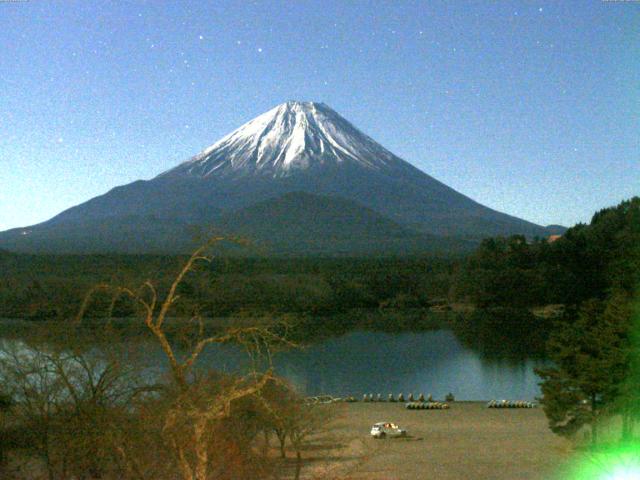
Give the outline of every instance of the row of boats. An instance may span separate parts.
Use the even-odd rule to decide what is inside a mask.
[[[406,409],[413,410],[445,410],[450,408],[449,404],[441,402],[407,402],[406,405]]]
[[[487,403],[487,408],[534,408],[535,404],[531,402],[525,401],[494,400],[492,400]]]
[[[421,393],[416,400],[411,393],[406,400],[401,392],[396,398],[390,393],[386,399],[380,394],[375,395],[371,394],[364,394],[362,398],[362,402],[395,402],[406,403],[406,409],[448,409],[450,405],[446,402],[453,402],[452,396],[448,395],[445,402],[435,402],[430,394],[426,397]],[[532,402],[517,400],[513,400],[491,400],[486,404],[487,408],[533,408],[537,405]],[[306,403],[311,403],[316,404],[320,403],[353,402],[358,402],[357,398],[352,396],[342,397],[334,397],[327,395],[319,395],[321,396],[308,397],[305,399]]]
[[[364,402],[402,402],[400,403],[409,402],[435,402],[431,394],[426,397],[421,393],[416,400],[415,396],[411,392],[405,400],[405,398],[402,392],[395,398],[391,392],[385,399],[380,393],[375,396],[372,394],[364,394],[362,400]],[[453,396],[451,393],[446,396],[445,400],[449,402],[455,401]]]

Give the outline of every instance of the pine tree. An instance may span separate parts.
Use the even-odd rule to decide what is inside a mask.
[[[598,420],[602,415],[612,411],[620,397],[622,386],[628,370],[628,344],[626,339],[628,330],[621,318],[608,314],[603,301],[591,300],[584,303],[578,312],[574,321],[570,321],[571,315],[556,326],[550,338],[548,346],[550,359],[555,363],[553,367],[537,370],[538,375],[543,379],[541,386],[543,397],[541,402],[549,421],[550,428],[556,433],[567,436],[572,435],[585,425],[590,425],[592,443],[596,443],[598,438]]]
[[[620,292],[611,295],[604,314],[611,324],[619,327],[621,346],[625,352],[624,366],[625,368],[624,379],[621,383],[614,407],[615,411],[621,415],[622,421],[622,441],[632,440],[634,425],[638,420],[640,413],[640,306],[637,302],[633,303],[633,297]]]

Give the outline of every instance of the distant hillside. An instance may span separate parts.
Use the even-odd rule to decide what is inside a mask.
[[[209,232],[231,236],[243,236],[252,242],[248,249],[231,247],[230,253],[242,255],[396,255],[426,253],[444,254],[468,252],[477,246],[478,242],[456,238],[447,238],[417,233],[355,202],[340,198],[293,192],[240,209],[204,224],[195,224],[148,215],[143,216],[107,217],[97,222],[87,222],[81,219],[69,222],[49,223],[33,229],[17,229],[4,233],[3,245],[13,250],[23,252],[92,254],[110,251],[134,254],[147,253],[187,253],[197,247]]]
[[[14,229],[1,233],[2,246],[11,251],[29,253],[62,254],[79,254],[113,252],[124,253],[151,253],[184,252],[191,250],[196,245],[194,234],[195,230],[189,228],[188,222],[163,219],[150,215],[130,215],[125,217],[107,217],[96,220],[77,219],[73,221],[58,223],[48,223],[24,229]]]
[[[405,254],[430,252],[458,252],[471,250],[477,243],[454,238],[447,239],[415,232],[355,202],[349,200],[300,192],[292,192],[239,210],[224,216],[220,223],[221,231],[240,235],[252,239],[267,251],[275,253],[306,254],[312,255],[323,254],[367,255],[372,254]]]

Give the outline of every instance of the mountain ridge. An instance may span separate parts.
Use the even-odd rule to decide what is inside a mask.
[[[457,239],[445,239],[415,232],[372,210],[348,199],[316,195],[304,192],[290,192],[283,195],[253,204],[224,216],[219,223],[219,229],[223,232],[250,238],[253,244],[268,252],[277,253],[320,255],[332,254],[385,255],[432,253],[457,253],[470,250],[475,244]]]
[[[0,248],[34,252],[52,249],[49,240],[56,238],[55,245],[64,245],[64,238],[71,245],[76,240],[87,249],[93,238],[103,251],[127,251],[126,238],[115,238],[124,235],[134,237],[144,235],[146,240],[134,240],[141,250],[153,244],[153,251],[184,249],[186,230],[195,225],[213,225],[228,221],[231,215],[255,204],[277,198],[292,192],[302,192],[323,197],[333,197],[353,202],[411,231],[424,236],[464,237],[476,241],[487,236],[518,234],[543,237],[548,235],[547,228],[488,208],[451,188],[393,154],[354,126],[329,107],[320,103],[291,101],[280,105],[251,120],[191,158],[149,180],[140,180],[118,187],[62,212],[42,224],[0,233]],[[137,231],[132,218],[142,219]]]

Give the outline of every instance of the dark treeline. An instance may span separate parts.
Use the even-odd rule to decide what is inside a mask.
[[[504,306],[513,307],[529,307],[553,304],[577,305],[590,298],[605,298],[612,289],[622,289],[630,293],[637,285],[640,260],[636,246],[640,243],[640,198],[636,197],[617,206],[596,212],[589,225],[579,224],[567,230],[563,236],[551,243],[544,238],[529,242],[522,236],[486,239],[458,270],[460,274],[452,283],[451,297],[462,298],[480,307]]]
[[[588,225],[580,224],[570,229],[561,237],[552,242],[541,240],[529,242],[523,237],[488,239],[454,271],[456,276],[451,282],[450,298],[463,299],[477,307],[470,315],[460,316],[455,324],[459,337],[469,344],[486,351],[505,345],[509,354],[525,351],[542,352],[553,364],[536,372],[541,377],[542,403],[551,429],[559,435],[574,436],[581,432],[594,446],[614,439],[603,439],[599,427],[614,417],[621,418],[620,439],[624,442],[634,442],[635,427],[640,421],[640,303],[638,297],[640,285],[640,198],[636,198],[597,212]],[[588,435],[583,427],[589,425]]]
[[[96,336],[86,343],[74,336],[81,328],[65,322],[51,322],[61,333],[45,324],[47,342],[29,341],[23,345],[0,342],[0,469],[33,464],[51,478],[194,478],[193,471],[230,473],[226,478],[263,478],[287,465],[279,457],[296,455],[295,479],[302,469],[301,451],[326,422],[326,412],[310,407],[269,368],[241,378],[196,375],[191,369],[205,345],[232,341],[245,346],[257,366],[271,358],[270,350],[361,327],[389,330],[451,326],[464,343],[484,353],[519,356],[544,353],[552,364],[536,372],[541,377],[542,405],[553,432],[571,437],[589,430],[591,443],[603,442],[599,424],[619,416],[622,440],[633,442],[640,417],[640,333],[636,289],[640,281],[640,197],[596,213],[589,225],[576,225],[555,241],[519,237],[485,239],[475,252],[464,258],[363,258],[345,259],[221,258],[185,267],[185,257],[96,255],[88,256],[29,256],[0,252],[0,317],[47,321],[73,318],[90,288],[100,283],[131,288],[130,297],[96,293],[84,312],[82,325],[105,325],[101,318],[111,313],[157,339],[170,365],[168,378],[156,380],[142,374],[145,366],[136,362],[137,349],[128,350],[119,329],[104,328],[105,339],[98,350]],[[227,317],[230,329],[210,332],[198,325],[168,319],[196,314],[206,317]],[[242,326],[242,316],[278,319],[290,315],[301,328],[290,332],[288,322]],[[181,271],[186,272],[174,295],[167,291]],[[181,349],[192,353],[181,359],[172,353]],[[138,288],[148,279],[152,288]]]
[[[590,299],[605,300],[614,289],[631,294],[638,281],[640,262],[636,247],[640,242],[639,198],[635,198],[596,213],[589,225],[577,224],[556,240],[542,239],[528,240],[521,236],[486,239],[470,256],[453,258],[420,257],[356,258],[245,258],[215,257],[212,263],[189,275],[180,286],[181,299],[174,311],[175,316],[198,314],[204,317],[274,316],[288,314],[335,317],[331,322],[338,332],[353,324],[355,317],[348,312],[370,310],[393,312],[411,312],[409,316],[388,316],[388,322],[401,321],[407,327],[407,318],[419,319],[417,313],[431,309],[460,311],[454,326],[462,338],[473,346],[490,350],[498,346],[517,352],[541,350],[556,318]],[[178,256],[124,255],[43,256],[10,254],[0,252],[0,317],[50,320],[68,318],[76,313],[86,292],[98,282],[134,287],[149,278],[162,294],[186,258]],[[135,306],[124,296],[114,306],[113,317],[128,317],[136,314]],[[87,311],[88,318],[105,316],[109,308],[108,299],[98,297]]]
[[[308,402],[283,379],[274,374],[271,351],[290,344],[285,331],[272,325],[227,328],[211,333],[183,320],[170,327],[168,314],[180,295],[172,287],[160,302],[155,286],[149,281],[143,289],[128,291],[144,313],[128,324],[138,326],[136,339],[151,345],[156,344],[168,368],[164,374],[154,370],[158,363],[144,360],[137,340],[130,344],[131,336],[107,322],[96,322],[90,336],[85,335],[83,309],[75,321],[39,323],[20,342],[0,341],[0,477],[17,479],[46,478],[50,480],[83,479],[123,479],[140,480],[163,479],[205,480],[214,477],[223,479],[284,478],[282,474],[295,470],[288,478],[299,479],[303,464],[302,451],[309,448],[312,436],[322,432],[332,412]],[[210,345],[229,342],[241,345],[253,367],[245,375],[223,373],[223,366],[209,363],[207,373],[194,368],[200,356]],[[176,287],[206,253],[201,249],[190,257],[176,274],[172,284]],[[92,293],[114,296],[122,292],[117,286]],[[286,458],[295,455],[295,464]]]
[[[447,299],[450,280],[455,263],[450,260],[427,258],[320,258],[298,259],[274,258],[220,258],[213,261],[206,270],[192,273],[180,286],[181,301],[175,313],[189,315],[197,308],[201,316],[210,317],[261,314],[307,313],[320,315],[346,312],[352,309],[425,307]],[[164,289],[183,261],[183,257],[104,255],[62,256],[34,256],[5,254],[0,261],[3,274],[0,280],[0,318],[63,319],[74,315],[87,291],[93,286],[102,282],[119,285],[136,285],[149,278]],[[115,305],[114,317],[126,317],[135,314],[134,306],[124,299]],[[88,312],[88,316],[103,316],[108,304],[95,301]]]
[[[619,416],[621,420],[620,438],[625,442],[634,442],[634,427],[640,420],[640,306],[638,296],[640,284],[640,198],[634,198],[615,207],[597,212],[589,226],[578,226],[568,232],[559,247],[572,268],[574,286],[560,281],[557,288],[563,288],[571,302],[563,316],[552,327],[547,345],[548,355],[554,365],[537,371],[542,379],[543,404],[551,429],[558,434],[572,436],[581,431],[583,426],[590,425],[591,429],[588,436],[593,445],[613,440],[601,438],[599,426],[612,417]]]

